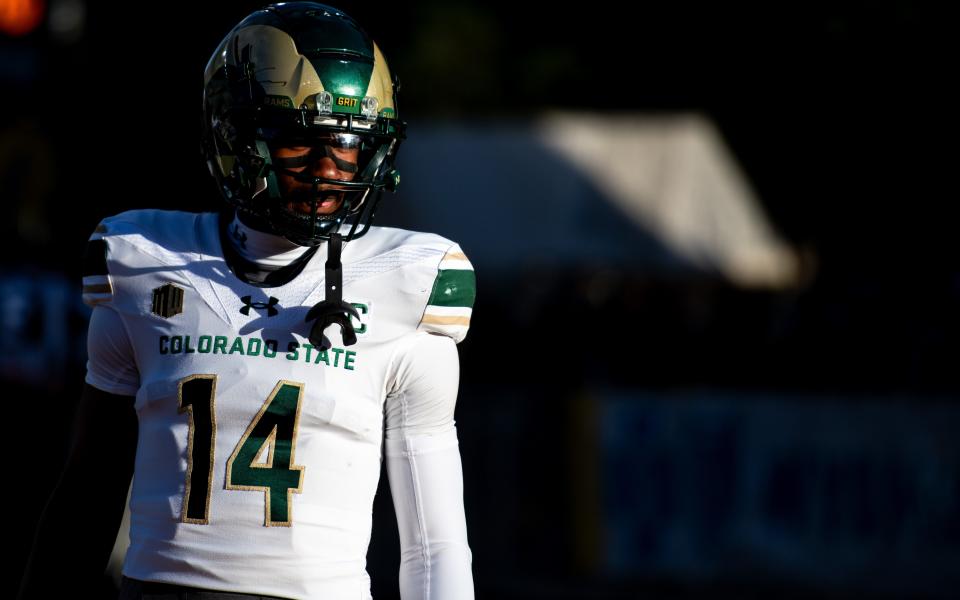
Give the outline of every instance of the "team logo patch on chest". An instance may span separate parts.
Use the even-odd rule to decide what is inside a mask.
[[[184,290],[181,288],[171,283],[166,284],[153,290],[152,306],[151,311],[157,315],[166,318],[170,318],[183,312]]]
[[[238,310],[247,317],[252,309],[260,310],[267,309],[267,317],[271,317],[277,315],[279,312],[276,306],[280,302],[277,298],[270,296],[267,302],[252,302],[252,297],[249,295],[241,297],[241,300],[245,305]]]

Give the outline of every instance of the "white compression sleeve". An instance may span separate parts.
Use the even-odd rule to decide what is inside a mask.
[[[388,476],[398,523],[401,547],[400,588],[402,600],[472,600],[474,596],[470,550],[467,539],[463,500],[462,468],[453,416],[459,378],[459,366],[456,346],[451,338],[420,332],[402,355],[397,365],[396,384],[388,398],[385,449]]]

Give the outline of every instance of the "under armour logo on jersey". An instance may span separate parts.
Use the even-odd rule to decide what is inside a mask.
[[[245,243],[247,237],[245,233],[240,230],[239,224],[235,224],[232,232],[232,236],[237,240],[241,248],[246,248]]]
[[[239,309],[241,313],[245,315],[249,315],[251,307],[258,310],[263,309],[267,309],[267,316],[270,317],[277,315],[279,311],[275,307],[280,301],[274,297],[269,297],[268,302],[251,302],[252,298],[250,295],[241,297],[241,301],[246,305]]]

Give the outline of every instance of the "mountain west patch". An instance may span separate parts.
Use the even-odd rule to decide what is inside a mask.
[[[170,318],[183,312],[183,308],[184,290],[170,282],[153,290],[152,312],[157,315],[166,318]]]

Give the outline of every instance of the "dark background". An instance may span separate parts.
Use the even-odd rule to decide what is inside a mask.
[[[951,597],[960,573],[960,444],[956,441],[960,312],[960,267],[953,228],[955,104],[948,95],[956,50],[944,9],[933,3],[880,2],[580,4],[482,2],[350,3],[336,5],[359,20],[377,41],[403,83],[399,106],[414,141],[419,123],[525,122],[547,109],[655,115],[694,111],[711,119],[747,175],[775,229],[805,257],[805,281],[787,290],[744,289],[725,280],[588,264],[531,266],[518,257],[516,270],[487,277],[478,263],[478,294],[470,335],[461,346],[462,378],[458,417],[477,594],[480,598],[791,597]],[[210,53],[229,28],[261,3],[120,4],[50,2],[48,15],[33,34],[0,36],[0,81],[5,109],[0,120],[0,185],[8,217],[2,220],[3,379],[17,432],[11,452],[20,513],[9,523],[15,582],[45,497],[63,460],[70,417],[83,375],[86,311],[78,300],[82,244],[101,217],[133,207],[214,210],[220,201],[198,153],[202,72]],[[388,494],[379,493],[369,562],[377,599],[396,597],[397,540]],[[379,223],[418,227],[404,221],[404,202],[415,202],[415,188],[392,198]],[[58,30],[49,14],[80,6],[81,26]],[[550,197],[529,198],[549,220]],[[462,206],[465,221],[486,207]],[[498,230],[483,232],[496,245]]]

